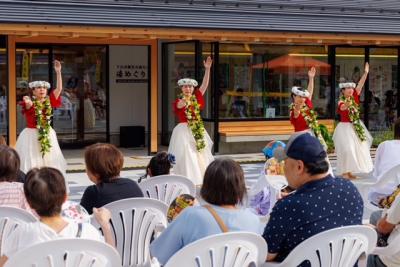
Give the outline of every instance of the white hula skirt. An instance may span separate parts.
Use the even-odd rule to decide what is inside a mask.
[[[175,155],[176,163],[173,167],[174,174],[182,175],[192,180],[197,185],[202,184],[204,174],[207,167],[214,159],[211,150],[213,143],[207,132],[205,130],[205,140],[206,146],[200,153],[196,149],[196,143],[191,131],[186,123],[179,123],[173,130],[169,145],[168,152]]]
[[[16,150],[20,156],[21,164],[20,169],[26,174],[30,169],[34,168],[47,167],[52,167],[57,169],[61,171],[63,175],[65,175],[67,166],[65,158],[64,158],[58,143],[57,138],[55,131],[51,127],[49,134],[51,146],[50,151],[42,158],[40,151],[40,145],[38,139],[38,130],[33,128],[25,128],[21,133],[18,138],[16,145]]]
[[[335,147],[335,151],[337,156],[337,164],[336,173],[340,175],[347,172],[362,173],[366,173],[370,172],[373,168],[373,163],[370,154],[370,147],[372,143],[372,137],[362,122],[361,123],[364,128],[366,134],[367,140],[362,142],[358,137],[353,127],[352,123],[344,122],[340,122],[336,127],[333,136],[334,143]]]

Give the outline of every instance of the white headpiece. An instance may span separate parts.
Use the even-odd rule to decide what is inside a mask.
[[[341,89],[349,87],[354,88],[356,88],[356,84],[353,82],[346,82],[344,83],[339,83],[339,88]]]
[[[50,84],[48,82],[44,81],[34,81],[29,83],[29,88],[34,89],[34,88],[43,87],[48,89],[50,88]]]
[[[198,86],[198,82],[196,80],[189,78],[184,78],[177,81],[178,85],[179,86],[190,85],[194,87]]]
[[[307,98],[310,97],[310,93],[306,90],[301,87],[293,86],[291,91],[292,91],[293,94],[303,97]]]

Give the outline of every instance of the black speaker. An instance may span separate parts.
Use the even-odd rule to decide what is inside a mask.
[[[143,126],[121,126],[120,129],[120,146],[125,148],[134,147],[144,147],[145,145],[145,127]]]

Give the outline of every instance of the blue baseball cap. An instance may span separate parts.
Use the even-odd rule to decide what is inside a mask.
[[[274,157],[279,161],[283,160],[287,158],[291,158],[296,160],[300,160],[306,163],[316,162],[325,159],[327,156],[327,154],[319,140],[315,137],[308,133],[303,133],[299,134],[295,134],[291,136],[285,148],[285,149],[278,147],[274,152]]]

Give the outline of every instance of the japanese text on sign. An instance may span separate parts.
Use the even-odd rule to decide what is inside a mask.
[[[144,83],[148,82],[148,67],[145,65],[134,65],[131,64],[127,65],[116,65],[115,75],[116,79],[116,83]]]

